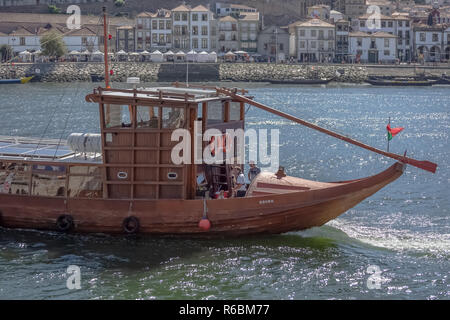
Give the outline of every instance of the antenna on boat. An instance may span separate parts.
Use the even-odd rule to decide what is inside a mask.
[[[104,39],[104,53],[105,73],[105,86],[106,88],[110,88],[109,82],[110,82],[109,76],[108,57],[108,47],[107,40],[108,42],[107,27],[107,19],[106,8],[105,6],[101,9],[103,9],[103,19]]]

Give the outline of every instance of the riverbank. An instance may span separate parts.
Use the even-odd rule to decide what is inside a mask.
[[[450,68],[441,66],[440,67],[403,65],[398,66],[370,65],[320,65],[249,63],[191,63],[187,65],[183,63],[170,63],[112,62],[111,67],[112,72],[111,80],[117,82],[125,82],[128,77],[139,77],[142,82],[156,82],[185,81],[187,70],[189,81],[199,82],[218,81],[244,81],[261,82],[275,80],[315,79],[328,79],[333,78],[335,82],[360,83],[372,75],[395,76],[411,76],[415,74],[440,75],[444,73],[450,73]],[[35,76],[35,81],[46,82],[58,82],[91,81],[91,74],[103,75],[104,67],[102,62],[78,63],[65,62],[67,63],[39,63],[17,64],[13,66],[9,64],[0,65],[0,79],[17,78],[31,75]]]

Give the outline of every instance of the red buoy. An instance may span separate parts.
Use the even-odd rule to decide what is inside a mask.
[[[211,228],[211,224],[209,220],[210,219],[204,218],[202,218],[199,222],[198,227],[199,225],[199,228],[205,231],[207,231]]]

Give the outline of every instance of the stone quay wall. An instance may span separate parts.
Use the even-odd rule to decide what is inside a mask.
[[[111,82],[125,82],[128,77],[139,77],[142,82],[158,82],[185,81],[188,69],[189,81],[196,82],[239,81],[264,82],[272,80],[317,79],[328,79],[333,78],[335,82],[361,83],[370,75],[399,76],[413,75],[417,73],[426,73],[432,75],[440,75],[445,72],[449,73],[449,68],[440,67],[436,68],[426,67],[401,66],[341,65],[334,64],[324,65],[281,64],[255,63],[188,63],[164,63],[160,64],[147,62],[113,62],[110,67],[113,72],[111,76]],[[104,63],[98,62],[81,63],[65,62],[64,63],[4,64],[0,65],[0,79],[17,78],[31,75],[35,75],[34,81],[49,82],[62,82],[91,81],[91,75],[96,74],[103,78]]]

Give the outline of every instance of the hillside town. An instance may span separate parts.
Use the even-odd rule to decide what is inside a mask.
[[[290,62],[313,63],[367,63],[378,64],[411,63],[431,63],[448,62],[450,58],[450,0],[425,1],[425,4],[417,4],[413,1],[364,0],[310,1],[305,1],[304,17],[287,25],[267,25],[258,9],[238,4],[220,3],[192,6],[184,2],[174,8],[161,8],[153,12],[145,11],[131,17],[111,17],[109,23],[109,52],[116,61],[151,61],[155,62],[172,61],[215,62],[219,59],[225,61],[264,62],[286,63]],[[67,26],[68,14],[49,14],[0,12],[0,44],[11,48],[16,61],[29,62],[47,59],[41,55],[41,38],[49,33],[56,33],[64,42],[67,48],[66,61],[92,61],[103,59],[103,28],[98,16],[82,15],[80,28],[71,29]],[[2,7],[20,3],[10,0],[0,0],[0,11]],[[32,5],[34,1],[21,1]]]

